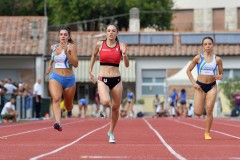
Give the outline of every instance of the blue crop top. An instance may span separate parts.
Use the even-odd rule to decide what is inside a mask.
[[[72,65],[68,59],[64,51],[61,52],[61,54],[57,55],[54,54],[55,50],[58,48],[59,44],[55,44],[57,45],[54,45],[53,51],[51,55],[51,59],[53,59],[55,63],[55,68],[72,68]],[[69,42],[68,46],[69,48],[70,44]]]
[[[197,64],[197,68],[199,76],[200,75],[216,75],[217,65],[216,60],[216,56],[217,55],[213,54],[213,61],[209,63],[207,63],[204,59],[204,55],[202,52],[201,56],[201,60],[200,63]]]

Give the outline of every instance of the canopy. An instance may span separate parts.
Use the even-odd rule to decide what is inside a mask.
[[[186,71],[188,67],[191,62],[190,60],[180,71],[170,77],[167,78],[166,81],[168,85],[191,85],[191,83],[186,73]],[[194,67],[191,73],[192,73],[194,79],[197,80],[197,67]]]

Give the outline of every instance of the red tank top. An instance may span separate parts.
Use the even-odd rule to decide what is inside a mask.
[[[100,55],[100,65],[104,65],[113,66],[119,67],[119,65],[122,55],[120,49],[119,43],[116,43],[116,46],[112,48],[108,47],[106,43],[106,40],[104,40],[102,44],[102,47],[99,53]]]

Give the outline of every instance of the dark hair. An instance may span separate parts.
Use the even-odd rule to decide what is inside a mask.
[[[70,40],[69,38],[68,42],[73,43],[75,42],[71,39],[71,28],[67,26],[63,26],[59,28],[59,34],[61,30],[66,30],[68,33],[70,37]]]
[[[208,39],[212,41],[213,44],[214,42],[214,41],[212,37],[206,36],[208,37],[204,37],[202,41],[202,45],[204,41],[204,40]]]
[[[119,31],[119,27],[115,24],[109,24],[107,25],[105,30],[107,30],[108,27],[112,25],[113,26],[116,28],[117,32]],[[115,40],[118,42],[119,42],[118,38],[117,36]]]
[[[181,92],[184,93],[185,93],[185,89],[182,89]]]

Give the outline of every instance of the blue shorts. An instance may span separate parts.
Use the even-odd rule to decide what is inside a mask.
[[[81,105],[86,105],[86,100],[84,99],[80,99],[80,101],[79,101]]]
[[[52,72],[49,78],[51,81],[51,79],[55,80],[61,84],[63,89],[74,86],[76,83],[75,79],[75,75],[73,74],[70,76],[63,76],[56,74],[58,73]]]

